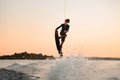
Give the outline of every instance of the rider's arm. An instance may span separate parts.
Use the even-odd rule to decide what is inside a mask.
[[[56,28],[56,30],[62,27],[62,23],[60,26]]]

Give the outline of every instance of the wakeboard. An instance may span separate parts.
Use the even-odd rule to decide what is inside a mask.
[[[62,50],[62,46],[60,44],[60,40],[59,35],[57,30],[55,30],[55,39],[56,47],[61,58],[63,55]]]

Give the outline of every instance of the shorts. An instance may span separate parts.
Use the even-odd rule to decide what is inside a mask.
[[[60,34],[61,36],[61,41],[64,42],[67,35],[65,34]]]

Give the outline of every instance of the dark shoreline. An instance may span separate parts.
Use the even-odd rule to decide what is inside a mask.
[[[0,56],[0,60],[19,60],[17,59],[22,60],[39,60],[52,59],[56,59],[51,55],[52,56],[44,55],[41,53],[29,53],[26,51],[24,52],[19,53],[15,53],[12,55],[6,55]]]
[[[106,60],[119,61],[120,59],[120,58],[108,57],[85,57],[86,59],[91,60]]]
[[[120,61],[120,58],[116,58],[106,57],[108,58],[100,57],[84,57],[85,59],[90,60],[100,60],[111,61],[109,60],[114,61]],[[1,60],[47,60],[47,58],[45,59],[0,59]],[[54,57],[54,58],[49,59],[48,57],[48,60],[53,60],[58,59]],[[77,57],[76,56],[76,58],[77,58]]]
[[[56,59],[53,55],[47,56],[49,55],[44,55],[41,53],[29,53],[26,51],[24,52],[19,53],[15,53],[12,55],[6,55],[0,56],[0,60],[44,60],[48,59],[51,60]],[[120,59],[120,58],[116,57],[84,57],[85,59],[92,60],[114,60],[117,61],[115,60],[119,61]],[[69,57],[68,56],[68,58],[69,58]],[[77,58],[77,57],[76,56],[76,58]]]

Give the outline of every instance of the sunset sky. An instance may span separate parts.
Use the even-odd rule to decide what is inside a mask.
[[[116,57],[120,57],[120,0],[66,0],[66,9],[65,6],[65,0],[0,0],[0,55],[3,55],[12,54],[16,52],[24,52],[24,51],[36,53],[41,53],[49,55],[59,56],[56,48],[54,36],[54,31],[56,27],[63,23],[65,18],[69,18],[71,20],[69,33],[68,31],[67,35],[68,35],[65,42],[63,46],[63,51],[65,56],[75,55],[92,56],[98,56],[103,57],[101,56]],[[65,16],[66,13],[66,17]]]

